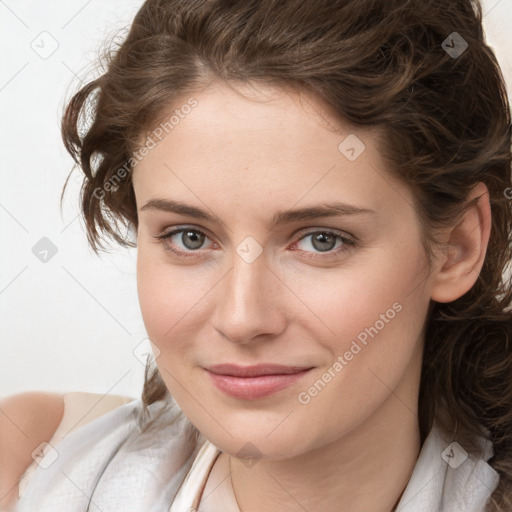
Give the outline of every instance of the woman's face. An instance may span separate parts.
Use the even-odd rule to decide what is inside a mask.
[[[389,175],[376,146],[376,133],[336,123],[314,96],[272,89],[241,89],[249,100],[224,85],[216,84],[194,95],[193,108],[179,108],[170,132],[135,166],[133,180],[138,212],[138,290],[146,331],[155,348],[159,370],[171,394],[195,426],[221,450],[234,454],[252,450],[258,457],[279,458],[301,454],[348,436],[353,430],[385,412],[391,425],[403,414],[417,414],[417,395],[420,372],[424,322],[430,298],[430,281],[411,192]],[[260,377],[232,376],[237,369],[212,366],[237,364],[240,373],[255,365],[282,365],[287,368],[255,368]]]

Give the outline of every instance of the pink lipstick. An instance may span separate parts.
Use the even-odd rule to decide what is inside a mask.
[[[253,400],[266,397],[275,393],[289,386],[298,381],[313,368],[309,367],[290,366],[271,364],[264,364],[249,366],[242,366],[230,364],[220,364],[205,368],[209,376],[216,387],[228,395],[236,398],[248,400]]]

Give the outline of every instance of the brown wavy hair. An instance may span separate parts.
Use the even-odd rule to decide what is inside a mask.
[[[413,190],[427,256],[436,242],[436,228],[452,225],[466,209],[469,190],[480,181],[489,188],[492,216],[490,241],[481,273],[471,290],[450,304],[430,302],[419,397],[419,419],[422,445],[436,417],[447,432],[457,431],[459,444],[473,446],[474,435],[483,435],[494,444],[494,455],[489,462],[500,475],[500,481],[487,505],[487,512],[512,511],[512,281],[505,271],[512,258],[511,118],[503,77],[492,49],[484,41],[481,4],[465,0],[148,0],[141,6],[124,40],[111,46],[105,55],[107,71],[80,88],[68,103],[62,120],[62,134],[65,146],[85,175],[79,197],[89,242],[95,251],[103,250],[102,236],[126,246],[136,246],[122,231],[137,227],[137,212],[130,171],[141,140],[183,98],[218,78],[230,84],[251,82],[294,88],[320,96],[339,118],[360,126],[378,126],[385,135],[381,149],[392,173]],[[147,366],[142,401],[146,406],[169,395],[157,368]],[[449,55],[443,42],[455,37],[466,42],[468,47],[458,56]],[[91,123],[82,130],[85,114]]]

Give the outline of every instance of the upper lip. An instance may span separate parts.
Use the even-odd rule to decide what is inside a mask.
[[[292,374],[311,369],[313,367],[301,366],[291,366],[272,364],[261,364],[257,365],[243,366],[232,364],[219,364],[205,368],[210,372],[222,375],[226,375],[240,377],[252,377],[266,375],[273,375]]]

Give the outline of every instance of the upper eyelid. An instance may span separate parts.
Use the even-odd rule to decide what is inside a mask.
[[[211,236],[206,232],[208,231],[201,228],[197,228],[190,226],[175,226],[166,231],[165,229],[158,235],[156,235],[156,238],[170,237],[181,233],[187,230],[194,231],[204,234],[208,238],[212,241],[214,241]]]
[[[356,242],[357,238],[352,235],[340,230],[333,228],[322,228],[313,226],[308,228],[303,228],[295,232],[294,235],[299,241],[306,237],[318,232],[331,233],[341,238],[349,241]],[[186,230],[195,231],[203,234],[214,243],[216,243],[203,228],[199,228],[189,225],[183,226],[175,226],[167,231],[165,230],[159,235],[157,235],[157,238],[170,237],[181,233]],[[202,249],[191,251],[192,252],[198,252]]]
[[[326,227],[310,226],[296,230],[294,234],[306,234],[314,232],[333,232],[339,234],[344,234],[348,237],[356,238],[354,236],[338,228]],[[167,229],[160,230],[162,235],[169,234],[177,232],[188,229],[192,231],[197,231],[209,236],[208,234],[209,230],[201,227],[196,227],[192,225],[177,225],[171,227]]]

